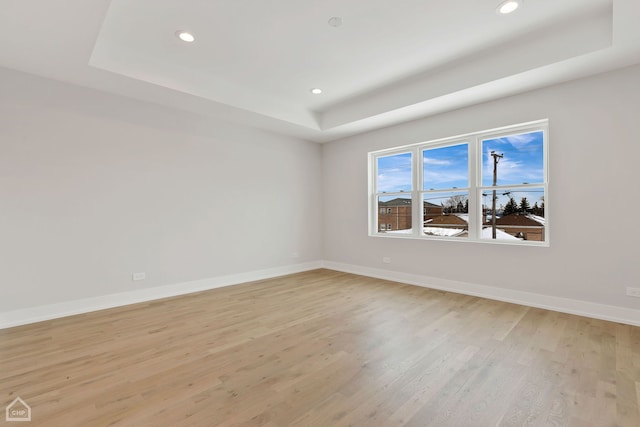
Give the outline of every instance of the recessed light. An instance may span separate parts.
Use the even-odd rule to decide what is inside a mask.
[[[342,25],[343,21],[341,17],[332,17],[328,20],[328,24],[333,27],[339,27]]]
[[[497,12],[500,14],[508,14],[514,12],[522,4],[522,0],[506,0],[499,4],[497,8]]]
[[[182,30],[178,30],[175,34],[181,40],[185,42],[190,43],[195,41],[195,36],[192,34],[186,31]]]
[[[317,95],[321,94],[323,93],[322,89],[316,88],[312,88],[310,91],[312,94]]]

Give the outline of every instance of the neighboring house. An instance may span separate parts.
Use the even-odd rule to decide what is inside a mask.
[[[426,221],[431,218],[434,218],[443,215],[444,206],[438,205],[424,201],[423,204],[423,220]]]
[[[378,231],[387,231],[411,229],[412,225],[412,203],[411,199],[401,198],[397,198],[386,202],[380,201],[378,204]]]
[[[539,241],[545,241],[545,218],[543,217],[531,214],[512,214],[496,219],[496,225],[505,232],[513,236],[524,240]]]
[[[378,230],[381,231],[407,230],[412,228],[412,203],[411,199],[401,198],[397,198],[386,202],[379,201],[378,206]],[[443,207],[427,202],[423,202],[423,222],[429,218],[437,217],[442,215]]]
[[[424,234],[445,237],[466,237],[468,232],[468,222],[469,218],[468,214],[448,214],[435,218],[429,219],[424,222]],[[514,220],[505,220],[502,226],[499,219],[495,222],[499,227],[496,231],[496,238],[499,240],[517,240],[522,239],[535,240],[544,238],[544,226],[540,234],[540,224],[544,225],[544,218],[533,215],[527,215],[529,219],[535,221],[536,226],[528,224],[515,226],[516,223],[526,221],[522,219]],[[490,224],[490,219],[485,218],[485,224],[482,231],[482,238],[492,239],[492,230]]]
[[[455,235],[459,235],[463,232],[468,231],[468,214],[448,214],[444,215],[443,214],[430,218],[424,220],[424,230],[425,234],[444,236],[442,235],[451,236],[452,234],[443,231],[443,229],[449,229]]]
[[[445,237],[464,237],[468,231],[468,214],[461,213],[451,214],[443,214],[443,207],[424,201],[423,218],[424,234]],[[518,239],[534,241],[544,241],[545,235],[545,217],[530,214],[514,214],[497,218],[496,225],[499,230],[499,239],[507,239],[511,236]],[[412,226],[412,207],[411,199],[397,198],[386,202],[379,202],[378,223],[378,231],[393,231],[410,230]],[[482,231],[490,226],[490,217],[486,217]]]

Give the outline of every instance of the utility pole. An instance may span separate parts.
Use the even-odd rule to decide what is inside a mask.
[[[492,201],[492,238],[496,239],[497,234],[496,227],[496,209],[497,193],[494,187]],[[493,172],[493,186],[495,187],[497,184],[497,167],[499,159],[503,158],[503,154],[498,154],[494,152],[496,151],[491,151],[490,155],[492,156],[494,161]]]

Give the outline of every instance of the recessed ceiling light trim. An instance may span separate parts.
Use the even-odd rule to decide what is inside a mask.
[[[323,93],[322,89],[318,88],[314,88],[310,89],[310,92],[315,95],[318,95]]]
[[[498,5],[496,10],[498,14],[505,15],[505,14],[509,14],[515,11],[522,5],[523,1],[524,0],[505,0]]]
[[[334,16],[336,17],[332,17],[328,20],[328,24],[333,27],[337,27],[335,28],[342,26],[343,22],[342,18],[340,17]]]
[[[189,43],[194,42],[195,40],[195,36],[191,33],[187,31],[183,30],[177,30],[175,34],[178,38],[184,42]]]

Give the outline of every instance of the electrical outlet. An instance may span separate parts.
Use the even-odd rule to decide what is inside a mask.
[[[636,297],[640,297],[640,288],[628,287],[626,289],[626,294],[629,296]]]
[[[144,272],[139,272],[137,273],[133,273],[132,278],[133,281],[138,281],[145,280],[146,278],[146,273]]]
[[[390,264],[392,261],[391,257],[383,257],[382,260],[382,262],[386,264]]]

